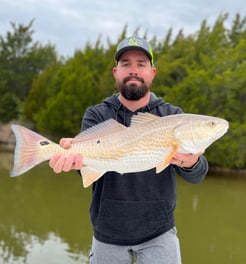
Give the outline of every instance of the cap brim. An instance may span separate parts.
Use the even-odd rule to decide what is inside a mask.
[[[115,56],[115,60],[118,62],[123,53],[129,50],[139,50],[145,53],[146,55],[149,59],[152,65],[152,57],[150,53],[143,48],[138,46],[127,46],[129,47],[125,47],[121,49],[117,52],[116,52]]]

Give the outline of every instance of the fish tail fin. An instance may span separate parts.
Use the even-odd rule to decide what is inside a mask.
[[[10,174],[11,177],[15,177],[24,173],[32,168],[42,162],[50,158],[46,155],[42,155],[42,145],[48,144],[52,143],[48,139],[22,126],[18,125],[11,125],[12,130],[15,135],[16,139],[16,144],[14,156],[14,166]]]

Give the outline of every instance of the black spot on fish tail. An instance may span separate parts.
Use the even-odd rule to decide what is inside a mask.
[[[47,141],[40,141],[40,145],[42,146],[49,145],[51,143]]]

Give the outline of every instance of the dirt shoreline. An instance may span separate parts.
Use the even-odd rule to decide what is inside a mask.
[[[13,151],[15,147],[16,140],[11,128],[11,124],[1,124],[0,122],[0,151]]]

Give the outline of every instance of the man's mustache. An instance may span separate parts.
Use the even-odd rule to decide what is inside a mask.
[[[133,79],[136,80],[140,81],[140,82],[144,83],[144,79],[140,77],[136,76],[129,76],[123,79],[123,83],[125,83]]]

